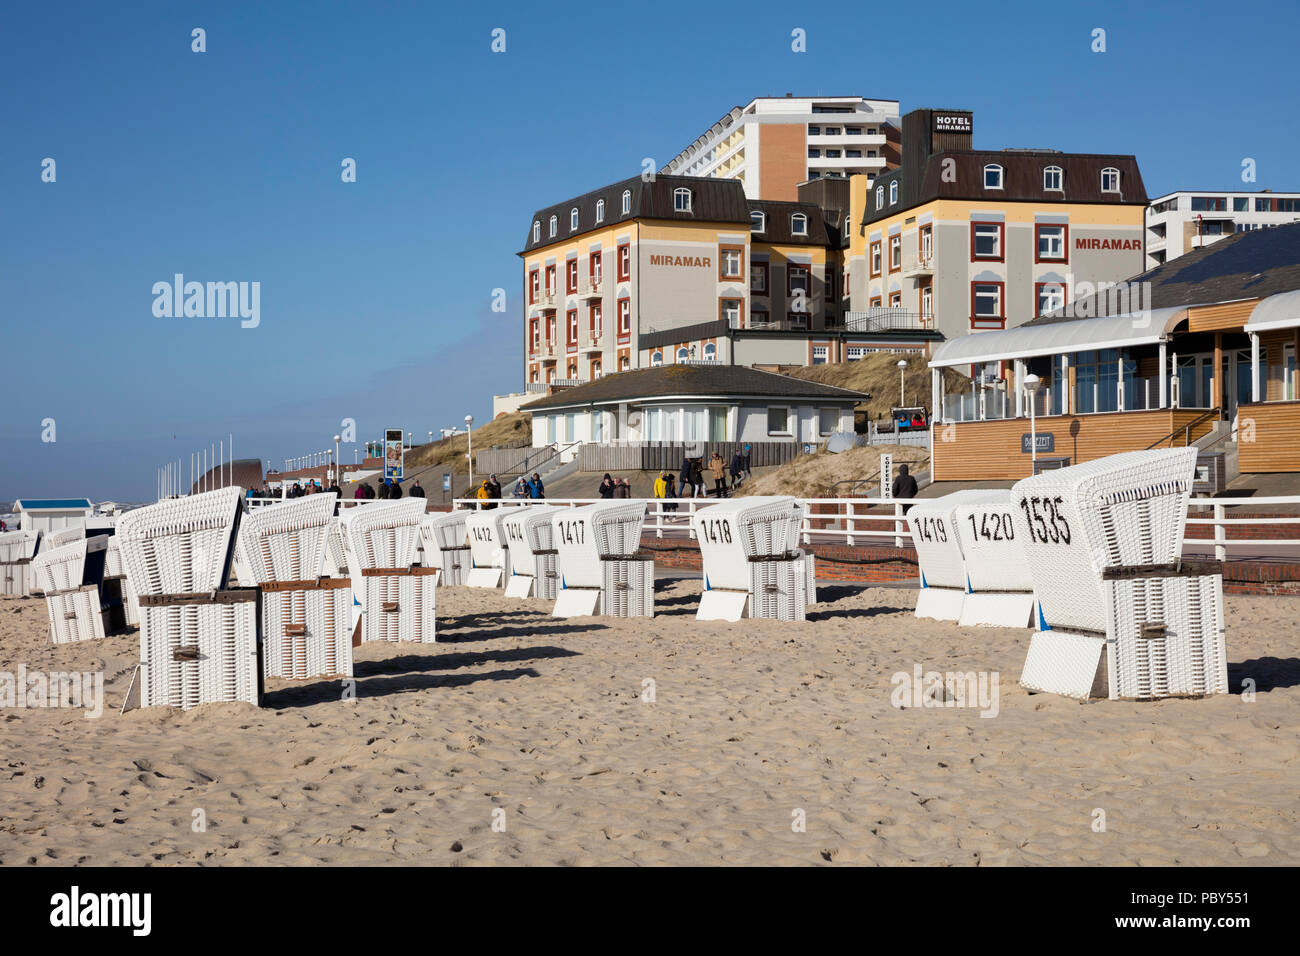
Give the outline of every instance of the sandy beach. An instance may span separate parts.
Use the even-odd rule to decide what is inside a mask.
[[[1074,700],[1025,692],[1017,683],[1029,633],[960,627],[914,620],[915,589],[824,587],[826,600],[806,622],[696,623],[697,580],[661,580],[655,620],[551,619],[550,602],[507,600],[499,591],[440,589],[438,645],[367,645],[357,650],[357,700],[341,701],[341,682],[270,682],[264,708],[215,704],[187,713],[161,708],[117,714],[139,653],[136,633],[74,645],[50,645],[43,601],[0,598],[0,671],[104,671],[106,703],[98,719],[67,709],[0,709],[0,864],[544,864],[921,864],[925,865],[1082,864],[1300,864],[1300,672],[1294,599],[1228,597],[1230,696],[1140,703]],[[921,669],[998,674],[994,707],[896,707],[892,676]],[[1253,703],[1237,695],[1244,677],[1256,682]]]

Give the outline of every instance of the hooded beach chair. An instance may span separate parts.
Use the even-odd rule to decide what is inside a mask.
[[[466,522],[472,511],[461,509],[448,512],[429,515],[421,521],[420,529],[424,566],[439,570],[439,586],[460,586],[466,583],[470,565],[470,547],[467,539]]]
[[[510,572],[506,580],[506,595],[510,597],[532,597],[555,600],[558,589],[558,563],[553,541],[553,518],[558,511],[569,510],[551,505],[528,505],[508,510],[501,524],[502,533],[510,555]]]
[[[138,678],[140,706],[174,706],[187,709],[206,703],[241,701],[259,706],[263,690],[259,620],[260,594],[256,588],[227,588],[242,509],[242,489],[236,486],[164,501],[123,514],[115,526],[123,567],[139,599],[141,663]]]
[[[994,626],[1024,628],[1033,627],[1035,606],[1033,580],[1025,553],[1023,536],[1017,536],[1012,508],[1011,491],[1007,490],[989,490],[978,498],[963,499],[953,510],[952,519],[960,540],[966,589],[959,620],[962,626]]]
[[[414,642],[436,642],[436,591],[437,569],[415,566],[420,535],[420,523],[425,515],[426,499],[414,498],[377,502],[350,511],[344,526],[347,537],[347,554],[354,595],[360,604],[361,641]]]
[[[326,576],[326,568],[335,566],[338,522],[334,517],[335,494],[323,493],[255,509],[241,520],[238,550],[250,576],[262,592],[261,609],[265,676],[292,679],[353,676],[351,603],[351,583],[346,576]]]
[[[0,594],[18,597],[31,597],[34,589],[33,585],[32,562],[41,546],[41,531],[18,531],[0,532]]]
[[[509,546],[505,538],[503,523],[507,514],[506,508],[497,508],[469,512],[465,520],[466,534],[469,547],[470,566],[465,583],[471,587],[503,588],[511,568]]]
[[[915,613],[916,617],[956,622],[960,620],[969,590],[962,534],[970,532],[957,521],[957,509],[962,506],[996,503],[1006,492],[968,489],[916,504],[908,512],[907,521],[918,560],[921,582]]]
[[[696,619],[738,621],[744,616],[792,621],[805,619],[807,606],[813,601],[809,557],[798,548],[800,528],[805,514],[802,506],[795,498],[787,496],[757,496],[724,500],[699,510],[690,519],[701,554],[704,587]]]
[[[113,609],[102,592],[108,536],[97,535],[89,538],[84,537],[59,546],[42,550],[32,561],[33,576],[44,594],[51,625],[51,640],[57,644],[102,638],[114,630]],[[115,606],[120,615],[120,603]]]
[[[552,616],[567,617],[599,614],[617,617],[653,617],[654,565],[651,555],[639,550],[646,503],[642,500],[617,500],[573,508],[562,508],[552,516],[552,540],[556,549],[560,581]]]
[[[1182,558],[1182,541],[1197,452],[1195,447],[1124,453],[1023,479],[1011,489],[1018,536],[1023,538],[1038,600],[1038,631],[1033,634],[1020,682],[1025,688],[1083,698],[1091,696],[1140,699],[1228,692],[1221,563]]]

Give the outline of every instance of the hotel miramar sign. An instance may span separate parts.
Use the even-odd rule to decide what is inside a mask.
[[[660,266],[694,268],[711,268],[711,257],[708,256],[653,254],[649,256],[650,266]]]

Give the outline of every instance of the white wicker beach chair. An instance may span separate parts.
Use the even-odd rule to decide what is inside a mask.
[[[1226,648],[1222,612],[1222,574],[1218,563],[1182,560],[1182,538],[1197,449],[1183,448],[1126,453],[1024,479],[1012,489],[1017,536],[1023,538],[1038,600],[1038,630],[1032,637],[1020,683],[1029,689],[1083,698],[1103,693],[1113,699],[1226,693]]]
[[[921,588],[914,616],[955,622],[960,620],[968,589],[962,540],[964,531],[955,519],[958,506],[997,502],[1001,493],[995,490],[966,490],[916,504],[908,511],[907,520],[916,552],[921,576]]]
[[[121,618],[115,622],[115,627],[139,627],[138,599],[126,574],[121,556],[119,539],[114,535],[109,537],[107,542],[102,592],[106,604],[121,604]]]
[[[437,570],[414,566],[421,525],[426,513],[425,499],[416,498],[389,502],[377,502],[351,511],[344,524],[353,593],[360,609],[361,641],[411,641],[431,643],[436,641],[435,615]]]
[[[527,505],[508,510],[502,522],[502,533],[509,550],[511,571],[507,578],[506,595],[510,597],[535,597],[550,600],[556,599],[559,578],[557,555],[553,540],[553,518],[557,512],[569,509],[549,505]]]
[[[292,679],[353,675],[351,602],[351,585],[347,577],[325,577],[327,569],[338,566],[342,546],[338,520],[334,517],[335,495],[324,493],[258,508],[244,518],[239,531],[238,564],[247,566],[247,573],[262,591],[261,618],[264,647],[264,676]]]
[[[108,536],[98,535],[41,551],[33,561],[33,574],[45,596],[51,627],[51,640],[57,644],[103,638],[114,629],[110,608],[103,599],[101,593]]]
[[[959,533],[967,592],[964,597],[959,622],[963,626],[994,626],[1028,628],[1034,624],[1035,601],[1032,576],[1025,553],[1023,537],[1017,537],[1009,490],[990,490],[985,498],[961,502],[954,508],[952,520]]]
[[[87,528],[83,525],[73,525],[48,532],[48,545],[51,549],[87,539]]]
[[[511,570],[509,546],[505,539],[503,523],[508,511],[501,507],[471,512],[466,519],[466,531],[471,563],[465,584],[472,587],[504,587]]]
[[[561,509],[552,516],[552,540],[557,552],[560,581],[553,617],[566,617],[602,614],[613,616],[653,616],[654,567],[652,558],[639,551],[646,502],[639,500],[601,502],[577,508]]]
[[[330,578],[346,577],[349,573],[344,535],[341,521],[337,518],[331,518],[326,534],[326,542],[324,563],[322,569],[322,575]]]
[[[34,591],[32,568],[32,562],[41,544],[42,537],[40,531],[18,531],[0,533],[0,594],[19,597],[30,597]]]
[[[786,496],[755,496],[720,501],[691,515],[691,524],[701,552],[704,586],[696,619],[738,621],[744,616],[792,620],[805,620],[813,567],[810,557],[798,549],[799,530],[804,516],[802,507],[795,498]]]
[[[422,520],[420,527],[424,558],[424,566],[439,569],[439,586],[460,586],[466,583],[470,566],[470,546],[467,539],[466,522],[472,512],[465,508],[449,512],[431,515]]]

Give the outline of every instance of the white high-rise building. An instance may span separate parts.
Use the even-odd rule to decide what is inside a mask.
[[[865,174],[872,176],[897,165],[899,103],[895,100],[867,99],[859,96],[787,97],[762,97],[732,109],[660,170],[666,174],[739,179],[748,199],[797,201],[797,183],[821,177]]]
[[[1151,201],[1146,212],[1146,267],[1150,269],[1190,251],[1236,233],[1281,225],[1300,220],[1300,192],[1276,192],[1269,190],[1250,192],[1183,190],[1164,195]]]

